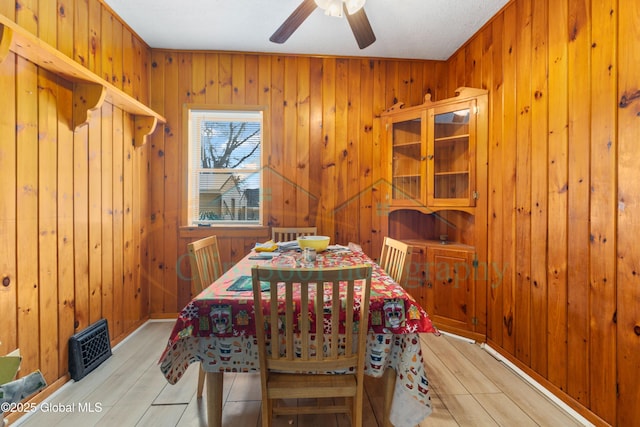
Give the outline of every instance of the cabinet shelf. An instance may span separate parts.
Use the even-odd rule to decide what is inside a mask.
[[[456,135],[450,136],[433,138],[435,142],[440,142],[453,141],[455,140],[469,138],[469,134],[463,134],[459,135]]]
[[[417,141],[401,142],[395,142],[393,145],[394,148],[403,147],[408,147],[419,146],[423,143],[422,142],[421,140],[415,140]]]
[[[393,175],[393,178],[417,178],[421,177],[421,174],[397,174]]]
[[[434,173],[434,176],[438,177],[439,176],[449,176],[464,175],[468,175],[469,173],[469,171],[448,171],[446,172],[438,172]]]
[[[0,13],[0,62],[5,60],[10,51],[47,70],[59,76],[73,84],[73,109],[72,126],[74,130],[88,123],[92,112],[99,109],[105,101],[135,116],[134,145],[140,146],[146,143],[147,138],[155,129],[158,123],[166,123],[166,119],[142,103],[105,80],[17,24]]]

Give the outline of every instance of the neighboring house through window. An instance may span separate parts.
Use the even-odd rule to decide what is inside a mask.
[[[188,219],[190,225],[221,225],[252,224],[259,225],[263,222],[260,202],[261,186],[263,127],[264,112],[262,108],[236,110],[207,107],[195,108],[191,106],[188,110],[189,169],[188,178]]]

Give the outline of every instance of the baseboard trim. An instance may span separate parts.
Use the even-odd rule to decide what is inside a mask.
[[[174,312],[176,313],[151,313],[149,317],[150,320],[174,320],[174,321],[178,318],[179,314],[179,312]]]
[[[477,341],[471,338],[466,337],[458,335],[453,333],[440,330],[438,331],[443,335],[459,340],[472,344],[475,344]]]
[[[486,343],[481,343],[480,347],[494,357],[494,358],[503,363],[516,373],[520,377],[536,389],[581,424],[587,427],[592,427],[596,426],[547,389],[501,354]]]

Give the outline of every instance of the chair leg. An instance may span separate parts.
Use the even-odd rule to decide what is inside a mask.
[[[361,390],[361,392],[356,394],[356,396],[352,398],[352,427],[363,427],[363,410],[364,390]]]
[[[265,427],[271,427],[273,413],[272,415],[272,405],[274,404],[272,400],[266,399],[262,399],[262,410],[261,408],[262,426]]]
[[[198,381],[197,388],[197,398],[201,398],[203,394],[204,384],[206,375],[202,367],[202,365],[200,362],[199,367]]]
[[[208,427],[222,427],[222,414],[223,376],[223,372],[207,372],[205,373],[207,388],[207,397],[206,402]]]

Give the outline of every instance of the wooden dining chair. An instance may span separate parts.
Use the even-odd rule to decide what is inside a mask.
[[[298,236],[317,235],[317,227],[272,227],[272,240],[275,242],[284,242],[296,240]]]
[[[382,248],[379,264],[385,271],[395,281],[402,286],[404,286],[408,276],[409,270],[409,264],[411,260],[411,246],[403,242],[385,236]]]
[[[362,426],[363,384],[372,266],[359,265],[346,267],[315,269],[278,268],[263,266],[252,267],[252,277],[262,392],[262,427],[270,426],[274,415],[345,413],[350,415],[352,426]],[[316,405],[304,406],[277,406],[279,399],[317,399]],[[262,291],[264,282],[269,283],[269,291]],[[279,351],[274,351],[272,342],[279,343]],[[354,304],[359,298],[360,304]]]
[[[223,272],[219,252],[217,236],[210,236],[187,244],[187,248],[190,264],[192,276],[192,293],[193,298],[220,277]],[[198,380],[197,393],[198,398],[202,397],[204,385],[205,373],[200,363]]]

